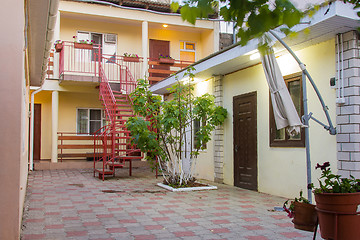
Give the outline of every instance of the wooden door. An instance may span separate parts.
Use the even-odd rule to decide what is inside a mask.
[[[257,190],[257,130],[257,104],[256,91],[251,93],[233,97],[233,112],[234,114],[233,118],[234,140],[233,144],[234,152],[234,186],[252,190]]]
[[[149,52],[150,50],[149,56],[152,61],[156,61],[159,57],[161,55],[166,56],[170,56],[170,42],[168,41],[150,39],[149,46]],[[169,74],[157,73],[151,73],[150,72],[149,77],[161,78],[165,78],[169,76]],[[159,65],[153,65],[152,68],[155,69],[169,70],[170,66],[165,64],[161,64]]]
[[[33,145],[34,143],[33,154],[34,160],[40,160],[41,152],[41,104],[34,104],[34,140]]]

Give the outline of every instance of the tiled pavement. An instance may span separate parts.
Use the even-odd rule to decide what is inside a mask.
[[[37,171],[31,172],[29,176],[21,239],[149,239],[242,239],[246,240],[289,239],[312,239],[312,233],[295,230],[284,212],[275,212],[271,210],[276,206],[281,206],[285,199],[219,184],[215,184],[220,189],[207,191],[180,193],[169,192],[154,185],[162,179],[155,179],[154,175],[146,168],[138,168],[133,170],[133,176],[129,177],[126,169],[120,169],[118,173],[119,177],[102,181],[94,177],[91,170],[65,170]]]

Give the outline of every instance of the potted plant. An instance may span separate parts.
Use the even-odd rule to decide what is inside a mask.
[[[315,209],[315,205],[311,204],[310,203],[307,199],[302,196],[303,192],[301,190],[300,193],[300,198],[295,198],[293,202],[292,200],[289,207],[287,207],[289,200],[286,201],[283,206],[284,210],[288,213],[288,217],[293,218],[292,222],[294,223],[294,227],[297,229],[307,231],[314,232],[315,229],[317,224],[317,214]]]
[[[127,127],[132,137],[132,143],[136,144],[139,149],[146,154],[149,161],[158,166],[164,177],[164,183],[173,188],[188,187],[192,187],[197,184],[194,180],[194,173],[197,157],[206,146],[206,143],[210,141],[212,133],[216,126],[220,125],[224,122],[227,115],[227,110],[219,106],[215,106],[214,100],[214,96],[208,94],[198,97],[193,96],[193,87],[191,79],[195,76],[191,72],[194,68],[189,68],[186,73],[190,80],[185,83],[178,81],[174,86],[169,89],[172,99],[167,101],[162,101],[160,96],[153,94],[149,89],[149,82],[145,79],[139,79],[137,87],[134,92],[130,94],[131,100],[133,104],[133,109],[136,115],[142,117],[132,117],[127,122]],[[202,121],[201,126],[195,130],[194,121]],[[158,185],[163,187],[160,182]],[[196,136],[197,142],[194,141]]]
[[[321,176],[319,179],[319,187],[314,189],[316,205],[316,209],[318,213],[319,223],[322,238],[327,239],[341,239],[352,240],[359,239],[360,233],[360,206],[360,179],[356,179],[350,175],[350,178],[343,178],[339,175],[335,175],[331,171],[329,162],[325,162],[323,165],[317,164],[316,169],[320,168],[322,172]]]
[[[87,40],[77,40],[77,36],[73,36],[74,42],[74,48],[83,49],[93,49],[93,45],[94,41],[92,39],[91,41]]]
[[[56,40],[54,43],[54,47],[56,51],[57,52],[61,52],[61,51],[63,47],[62,41],[60,40]]]
[[[175,61],[172,57],[168,55],[164,55],[160,54],[159,57],[159,63],[164,64],[173,65]]]
[[[136,54],[134,54],[124,53],[123,56],[124,61],[129,62],[139,62],[139,60],[140,60],[138,55]]]

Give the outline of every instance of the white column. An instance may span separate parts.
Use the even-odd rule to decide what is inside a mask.
[[[143,21],[142,24],[142,50],[143,62],[142,71],[142,75],[141,77],[147,76],[148,66],[148,40],[148,23],[147,21]]]
[[[58,140],[57,136],[58,128],[58,120],[59,100],[59,92],[57,91],[53,91],[52,94],[52,136],[52,147],[51,162],[57,162],[58,160]]]
[[[220,46],[220,22],[218,21],[214,21],[213,39],[214,42],[212,43],[214,44],[213,47],[214,47],[213,52],[215,52],[219,51],[220,47],[219,44]]]

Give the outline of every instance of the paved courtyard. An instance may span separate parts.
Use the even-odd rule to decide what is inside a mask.
[[[158,187],[156,183],[161,181],[161,177],[157,178],[146,168],[135,168],[133,172],[133,176],[129,178],[127,169],[119,169],[116,178],[109,179],[104,181],[94,178],[91,170],[66,170],[34,171],[29,174],[28,187],[24,212],[21,239],[28,239],[175,239],[242,239],[246,240],[289,239],[312,239],[312,233],[295,230],[291,221],[284,212],[273,212],[274,206],[281,206],[285,199],[221,184],[213,184],[218,186],[218,190],[178,193],[170,192]]]

